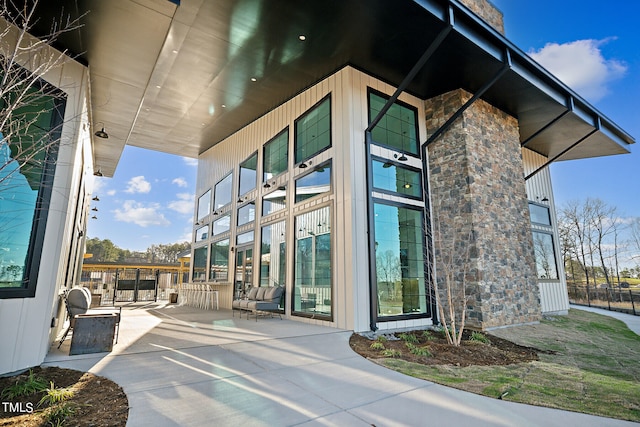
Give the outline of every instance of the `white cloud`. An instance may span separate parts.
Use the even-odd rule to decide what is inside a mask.
[[[108,190],[106,194],[110,196],[114,196],[116,194],[116,190]]]
[[[172,183],[177,185],[180,187],[187,187],[188,185],[187,181],[182,177],[178,177],[178,178],[173,179]]]
[[[151,184],[146,180],[144,176],[138,176],[131,178],[128,182],[128,186],[125,192],[128,193],[149,193],[151,189]]]
[[[194,166],[194,167],[198,165],[198,159],[185,157],[182,157],[183,160],[186,165],[190,166]]]
[[[179,193],[175,196],[179,199],[175,200],[168,203],[168,208],[182,214],[192,214],[194,209],[194,195],[189,193]]]
[[[133,223],[142,227],[153,226],[166,226],[170,225],[170,221],[165,218],[163,214],[159,213],[160,205],[156,203],[152,203],[146,206],[143,204],[132,200],[128,200],[123,203],[122,209],[117,209],[114,211],[116,220],[122,222]]]
[[[549,43],[539,50],[529,52],[529,55],[579,94],[593,102],[600,100],[609,92],[608,85],[611,81],[621,77],[626,73],[628,67],[617,59],[605,59],[599,47],[613,39],[609,38],[602,40],[579,40],[562,44],[554,43]]]

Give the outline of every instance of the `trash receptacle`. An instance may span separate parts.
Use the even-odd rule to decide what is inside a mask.
[[[174,303],[173,304],[177,303],[178,299],[178,293],[170,293],[169,296],[170,303]]]

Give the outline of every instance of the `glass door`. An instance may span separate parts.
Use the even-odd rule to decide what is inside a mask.
[[[243,248],[237,248],[236,257],[236,269],[235,280],[236,298],[243,298],[248,290],[253,286],[252,279],[253,247],[245,247]]]

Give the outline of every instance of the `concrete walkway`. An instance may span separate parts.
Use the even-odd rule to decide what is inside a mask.
[[[128,426],[364,426],[548,426],[569,427],[633,426],[639,424],[502,401],[460,391],[403,375],[375,364],[354,353],[348,345],[350,332],[275,318],[261,318],[257,321],[233,318],[229,310],[207,311],[171,305],[154,304],[147,306],[132,306],[124,309],[119,342],[110,354],[68,356],[69,340],[58,351],[54,345],[44,364],[86,371],[109,378],[122,386],[128,397],[130,408]]]
[[[571,308],[576,309],[593,312],[596,313],[612,317],[622,321],[626,323],[630,330],[634,331],[636,334],[640,335],[640,316],[636,316],[632,315],[608,310],[585,306],[579,305],[571,305]]]

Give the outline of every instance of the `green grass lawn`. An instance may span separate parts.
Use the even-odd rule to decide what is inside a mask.
[[[503,366],[474,366],[470,367],[440,366],[430,366],[393,359],[384,359],[383,365],[412,376],[483,395],[522,403],[549,407],[633,421],[640,421],[640,337],[628,329],[624,323],[615,319],[589,312],[571,309],[568,316],[557,316],[549,318],[536,325],[516,327],[495,331],[495,335],[508,339],[519,344],[556,352],[555,354],[540,354],[540,360],[532,363]]]

